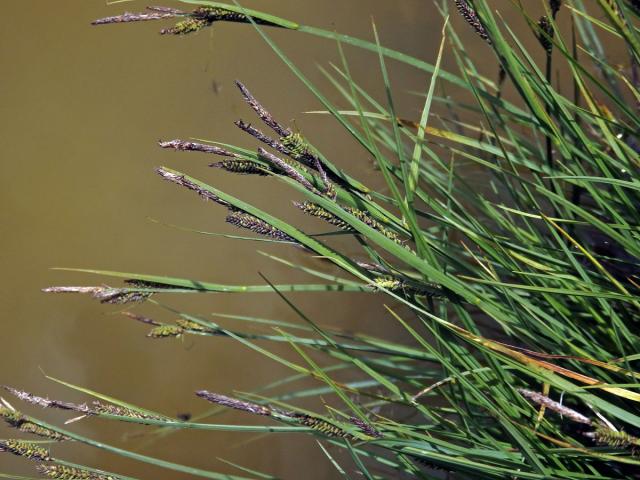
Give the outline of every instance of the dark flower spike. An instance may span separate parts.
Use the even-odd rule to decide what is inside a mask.
[[[270,416],[275,413],[274,409],[269,407],[232,398],[227,396],[207,391],[208,390],[201,390],[196,392],[197,396],[213,403],[230,408],[243,411],[254,414],[265,416]]]
[[[252,21],[245,14],[218,7],[199,7],[189,14],[187,14],[190,18],[180,22],[171,28],[161,30],[161,34],[167,34],[182,35],[198,31],[213,24],[214,22],[221,21],[240,23],[249,23]],[[262,25],[279,26],[271,22],[257,18],[253,18],[254,22]]]
[[[550,20],[547,16],[543,16],[539,19],[538,24],[539,30],[538,35],[538,39],[540,44],[547,54],[547,56],[551,54],[553,48],[553,44],[552,40],[554,35],[554,29],[552,24]]]
[[[480,21],[476,13],[466,0],[455,0],[455,4],[458,10],[461,15],[465,20],[476,32],[481,38],[490,44],[491,41],[484,27]]]
[[[52,460],[47,449],[39,446],[35,443],[26,441],[11,439],[0,441],[0,452],[6,452],[32,460],[35,460],[47,462]]]
[[[158,143],[161,148],[172,148],[181,151],[195,151],[213,154],[226,157],[241,158],[236,154],[228,151],[218,146],[205,144],[177,139],[167,141],[159,141]]]
[[[280,170],[284,172],[287,176],[295,180],[311,192],[319,194],[318,190],[299,172],[296,169],[280,158],[274,155],[262,148],[258,148],[259,155],[267,160],[274,165]]]
[[[194,10],[191,15],[196,18],[205,20],[210,24],[217,21],[222,21],[242,23],[250,23],[251,21],[248,16],[240,12],[236,12],[220,7],[199,7]],[[277,24],[259,18],[251,17],[254,22],[261,25],[278,26]]]
[[[240,129],[249,134],[261,142],[269,146],[275,150],[285,155],[290,156],[291,152],[281,143],[265,134],[260,130],[252,125],[241,120],[238,120],[233,123]]]
[[[587,417],[565,406],[558,402],[552,400],[548,397],[540,393],[525,389],[520,388],[518,391],[521,395],[533,402],[559,414],[577,423],[588,425],[592,425],[593,421]]]
[[[354,425],[358,427],[362,432],[371,437],[376,438],[381,438],[382,434],[369,424],[356,417],[351,417],[349,421]]]
[[[210,200],[223,206],[230,208],[231,206],[229,203],[221,199],[212,193],[202,188],[195,183],[185,178],[184,176],[176,174],[161,167],[156,169],[156,173],[157,173],[166,180],[184,187],[197,193],[206,200]]]
[[[634,436],[624,431],[618,431],[603,418],[602,421],[594,421],[575,411],[559,403],[552,400],[540,393],[524,389],[518,389],[519,393],[533,402],[555,412],[572,421],[594,427],[593,431],[583,433],[583,435],[591,439],[600,445],[603,445],[615,448],[630,448],[635,449],[640,446],[640,438]]]
[[[553,18],[555,19],[562,5],[562,0],[549,0],[549,5],[552,15]]]
[[[239,23],[251,23],[251,19],[245,14],[218,7],[199,7],[190,12],[185,12],[180,10],[167,7],[159,7],[147,7],[148,12],[136,13],[126,12],[120,15],[98,19],[92,22],[92,25],[100,25],[158,20],[177,17],[186,17],[185,20],[179,22],[173,27],[160,30],[161,35],[167,34],[182,35],[198,31],[213,24],[214,22],[221,21]],[[273,26],[278,26],[278,25],[268,21],[253,17],[253,21],[258,24]]]
[[[93,401],[90,406],[86,404],[79,404],[54,400],[44,397],[37,396],[28,392],[5,386],[5,389],[22,401],[45,408],[52,408],[72,411],[80,413],[84,415],[97,415],[104,414],[134,418],[139,419],[149,419],[166,420],[170,417],[150,414],[114,404],[106,404],[99,401]]]
[[[303,413],[284,411],[271,406],[261,405],[236,399],[204,390],[195,392],[197,396],[216,404],[254,414],[273,417],[277,419],[288,421],[292,421],[302,425],[307,426],[327,436],[345,438],[355,438],[353,435],[339,427],[323,419]]]
[[[335,198],[336,194],[335,187],[331,184],[320,159],[316,155],[312,153],[308,144],[299,133],[293,133],[290,129],[283,126],[275,120],[268,110],[262,106],[241,82],[236,81],[236,84],[240,90],[245,100],[261,119],[263,122],[280,135],[279,142],[266,135],[256,128],[240,120],[235,122],[237,126],[260,141],[270,146],[279,152],[290,157],[295,160],[318,171],[324,186],[325,193],[331,198]]]
[[[241,120],[234,122],[236,126],[261,142],[269,146],[275,150],[308,167],[314,168],[319,172],[324,183],[328,184],[327,176],[318,157],[308,152],[308,147],[304,147],[303,153],[301,154],[300,140],[295,140],[302,137],[298,134],[291,134],[276,140],[266,135],[260,130],[252,125]]]
[[[154,292],[145,292],[122,288],[115,288],[104,286],[57,286],[41,289],[46,293],[87,293],[91,295],[102,303],[109,304],[119,304],[138,303],[146,301]]]
[[[263,107],[240,81],[236,80],[235,82],[245,100],[263,122],[277,133],[281,137],[286,137],[292,134],[291,130],[284,127],[274,119],[270,112]]]
[[[90,413],[90,409],[86,405],[60,401],[34,395],[34,394],[8,386],[4,386],[5,389],[17,398],[22,401],[45,408],[53,408],[84,413]]]
[[[133,303],[140,303],[145,301],[155,293],[160,290],[181,289],[190,289],[187,287],[177,287],[151,282],[146,282],[138,280],[125,280],[125,282],[136,288],[115,288],[107,286],[57,286],[45,288],[42,291],[46,293],[75,293],[88,294],[106,304],[115,304],[119,305]]]
[[[95,20],[90,24],[95,25],[102,25],[118,23],[125,23],[146,21],[155,20],[159,20],[176,17],[185,13],[183,12],[172,9],[165,9],[162,7],[151,7],[147,9],[152,13],[136,13],[126,12],[120,15],[107,17]]]
[[[258,234],[270,237],[280,241],[298,243],[295,239],[264,221],[255,216],[242,211],[234,210],[226,216],[226,222],[231,224],[237,227],[246,229]]]

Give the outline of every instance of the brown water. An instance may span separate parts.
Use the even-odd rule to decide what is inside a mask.
[[[223,223],[225,211],[161,180],[153,172],[154,166],[165,165],[184,171],[315,232],[324,227],[292,210],[290,194],[271,179],[239,177],[205,167],[212,157],[159,150],[157,139],[199,137],[256,148],[256,143],[235,128],[233,119],[255,120],[232,84],[239,78],[282,120],[295,119],[295,125],[334,162],[373,186],[379,181],[367,157],[330,118],[301,114],[321,107],[249,26],[216,24],[214,28],[182,39],[158,36],[164,22],[90,27],[92,19],[144,7],[144,2],[106,6],[100,1],[4,1],[0,46],[2,66],[0,108],[2,162],[0,259],[3,270],[0,288],[2,332],[0,382],[60,399],[85,401],[89,399],[46,380],[42,372],[169,415],[206,412],[208,405],[192,393],[202,387],[216,392],[251,391],[293,372],[230,340],[211,338],[160,341],[145,338],[146,328],[120,315],[121,309],[78,296],[47,296],[38,290],[49,285],[89,285],[104,282],[105,278],[53,270],[49,267],[82,267],[168,275],[231,284],[262,283],[259,271],[275,282],[315,282],[311,278],[257,254],[256,249],[329,271],[327,266],[292,248],[197,235],[147,221],[151,217],[170,224],[217,232],[239,233]],[[291,435],[259,435],[217,432],[178,432],[155,444],[140,435],[153,429],[103,422],[93,419],[70,425],[74,431],[149,455],[210,470],[242,474],[216,459],[221,458],[284,478],[339,478],[329,461],[311,438]],[[442,21],[431,3],[420,0],[354,0],[344,1],[257,0],[243,4],[304,23],[372,39],[370,19],[373,15],[384,44],[432,62],[436,57]],[[365,294],[291,295],[292,300],[317,322],[397,339],[403,334],[381,312],[381,300]],[[167,296],[160,299],[173,307],[204,315],[221,312],[301,322],[275,294]],[[335,44],[293,32],[268,30],[281,47],[337,104],[344,104],[315,66],[339,61]],[[194,478],[161,470],[79,445],[54,446],[55,456],[145,479]],[[407,91],[424,91],[429,78],[415,70],[390,62],[400,115],[417,119],[421,101]],[[353,75],[362,86],[384,99],[376,55],[347,48]],[[33,475],[32,464],[0,454],[0,472]],[[453,21],[470,42],[471,54],[487,49],[456,16]],[[230,412],[215,418],[215,422],[257,423],[254,417]],[[147,305],[134,310],[168,322],[172,317],[158,307]],[[263,345],[299,362],[289,347]],[[66,417],[58,412],[36,412],[60,424]],[[482,66],[486,75],[496,75],[492,58]],[[223,325],[245,330],[250,326],[220,319]],[[0,439],[14,434],[0,426]],[[453,65],[453,56],[445,55],[444,67]],[[296,383],[295,388],[319,385]]]

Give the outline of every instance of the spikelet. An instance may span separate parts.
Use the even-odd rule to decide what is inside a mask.
[[[23,432],[35,435],[40,437],[45,438],[56,441],[66,441],[71,439],[67,436],[53,430],[49,429],[28,421],[24,421],[26,422],[21,423],[18,429]]]
[[[304,202],[294,202],[294,205],[305,213],[312,216],[319,218],[345,231],[353,231],[352,227],[346,222],[332,214],[322,207],[312,202],[306,201]]]
[[[219,168],[232,173],[248,175],[260,175],[264,176],[269,174],[269,172],[273,170],[268,166],[260,164],[256,162],[245,160],[230,159],[208,165],[215,168]]]
[[[325,187],[323,192],[325,196],[326,196],[330,199],[335,201],[337,197],[337,192],[335,184],[329,181],[328,177],[323,180],[325,184]]]
[[[147,337],[158,339],[161,338],[177,337],[183,334],[183,330],[180,326],[174,325],[161,325],[156,327],[155,327],[148,332]]]
[[[6,407],[0,406],[0,416],[6,423],[15,428],[19,427],[21,423],[25,421],[23,415],[19,412]]]
[[[122,289],[118,289],[118,290],[110,293],[101,298],[100,299],[100,303],[109,304],[113,304],[120,305],[132,303],[140,303],[146,301],[154,293],[150,292],[142,292]]]
[[[168,420],[168,417],[150,414],[119,405],[107,404],[97,401],[93,401],[92,404],[91,413],[95,415],[103,414],[133,418],[142,420],[146,419],[157,420]]]
[[[602,424],[598,424],[593,432],[590,432],[586,435],[593,439],[597,444],[604,445],[622,449],[629,448],[635,448],[640,447],[640,438],[634,436],[622,430],[620,431],[616,431]]]
[[[255,233],[276,239],[281,241],[292,242],[296,242],[296,240],[280,230],[272,226],[266,222],[253,215],[241,211],[235,210],[230,213],[226,218],[226,222],[231,224],[239,228],[247,229]]]
[[[4,407],[0,407],[0,417],[9,425],[23,432],[35,435],[52,440],[59,441],[69,440],[68,437],[53,430],[41,426],[28,420],[27,418],[18,411]]]
[[[205,20],[196,18],[190,18],[179,22],[173,27],[161,30],[159,34],[166,35],[184,35],[196,32],[201,30],[211,24]]]
[[[12,439],[0,441],[0,451],[8,452],[18,456],[33,460],[46,461],[50,461],[51,458],[47,449],[39,446],[36,443]]]
[[[344,210],[348,212],[370,227],[378,231],[386,237],[390,239],[396,243],[404,246],[404,243],[396,233],[390,230],[384,226],[379,222],[373,218],[366,212],[353,207],[344,207]]]
[[[99,473],[84,469],[59,465],[48,465],[42,464],[38,466],[38,472],[50,478],[60,480],[118,480],[118,477],[109,474]]]
[[[354,439],[355,437],[351,434],[338,426],[331,423],[323,419],[305,414],[296,413],[291,416],[296,419],[301,424],[319,432],[329,437]]]
[[[214,333],[215,329],[208,327],[190,320],[182,319],[184,318],[176,319],[175,323],[184,330],[206,333]]]
[[[374,279],[373,282],[376,289],[380,289],[385,288],[383,289],[394,291],[403,289],[405,287],[404,283],[397,279],[389,276],[379,277]]]
[[[280,138],[280,142],[287,148],[291,157],[297,160],[309,154],[309,145],[300,133],[294,133]]]
[[[302,203],[294,202],[294,205],[305,213],[322,219],[344,231],[354,231],[353,227],[347,222],[339,218],[320,206],[311,202],[306,201]],[[382,224],[371,217],[367,212],[351,207],[343,207],[344,210],[357,218],[364,223],[380,232],[386,237],[405,247],[404,243],[396,233],[386,228]]]

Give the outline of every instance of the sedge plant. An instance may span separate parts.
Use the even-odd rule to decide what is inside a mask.
[[[93,403],[75,404],[8,387],[7,393],[26,403],[69,411],[73,416],[143,424],[160,436],[181,429],[270,433],[291,432],[316,437],[342,477],[390,478],[576,479],[636,478],[640,469],[640,374],[636,372],[640,355],[640,76],[640,3],[634,0],[551,0],[543,2],[545,15],[535,18],[525,2],[513,1],[529,31],[513,30],[491,0],[438,1],[431,7],[442,13],[442,39],[433,64],[381,45],[374,25],[374,42],[297,23],[233,3],[183,0],[184,10],[159,7],[94,21],[99,25],[152,20],[177,22],[161,31],[165,35],[191,35],[218,22],[238,22],[255,31],[325,108],[316,114],[330,115],[375,162],[385,190],[374,190],[348,174],[312,145],[312,134],[304,136],[279,121],[245,84],[237,82],[238,91],[260,122],[236,121],[236,125],[255,140],[255,150],[205,140],[177,139],[160,141],[160,147],[216,159],[209,164],[230,173],[277,179],[290,188],[293,206],[328,229],[320,237],[183,171],[162,165],[155,172],[170,184],[226,213],[226,222],[238,227],[237,239],[253,239],[303,251],[309,258],[303,265],[272,257],[309,275],[308,284],[229,285],[156,275],[90,270],[123,285],[50,287],[46,291],[86,293],[107,304],[131,304],[142,310],[145,303],[174,295],[276,292],[303,319],[303,325],[237,315],[230,317],[272,328],[265,335],[225,328],[207,318],[167,308],[174,319],[168,324],[128,310],[126,315],[149,326],[148,337],[169,339],[189,335],[225,337],[291,369],[282,386],[297,378],[311,378],[320,388],[291,392],[287,397],[213,392],[204,385],[194,394],[210,404],[268,418],[269,425],[216,424],[168,416],[64,382],[70,388],[97,398]],[[181,465],[93,440],[24,414],[5,398],[0,414],[12,427],[42,439],[0,441],[0,450],[35,462],[49,478],[130,479],[57,458],[50,442],[75,441],[169,470],[206,478],[265,478],[265,474],[242,468],[238,477]],[[379,318],[406,332],[412,342],[400,343],[368,335],[365,324],[358,333],[327,329],[302,313],[289,298],[289,292],[358,292],[390,297]],[[324,38],[339,50],[341,63],[321,69],[343,101],[334,105],[269,36],[273,28]],[[395,92],[389,80],[390,59],[415,68],[427,78],[424,90],[414,97],[422,109],[419,118],[399,118],[394,103]],[[351,75],[343,45],[371,51],[387,96],[381,101],[361,87]],[[459,14],[485,45],[482,59],[471,55],[450,21]],[[296,405],[296,398],[333,395],[336,404],[310,411]],[[336,234],[355,237],[360,253],[346,252],[329,241]],[[299,356],[296,362],[268,350],[269,342],[285,342]],[[626,64],[612,64],[606,52],[614,45],[626,53]],[[498,82],[480,74],[479,63],[495,62]],[[441,69],[443,56],[455,59],[456,72]],[[465,102],[443,94],[443,86],[465,94]],[[340,274],[326,274],[320,264],[332,263]],[[482,187],[468,179],[468,172],[486,180]],[[553,76],[557,68],[564,72],[560,84]],[[516,93],[502,95],[507,85]]]

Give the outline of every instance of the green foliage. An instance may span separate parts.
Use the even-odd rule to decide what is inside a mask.
[[[88,415],[167,428],[242,431],[299,432],[343,449],[345,456],[338,460],[322,447],[340,473],[356,471],[366,478],[426,477],[436,470],[455,473],[457,478],[585,479],[626,478],[640,466],[634,450],[640,443],[640,384],[633,365],[640,360],[640,178],[640,88],[638,81],[640,51],[637,1],[608,0],[548,2],[543,19],[532,19],[524,6],[520,12],[530,31],[514,31],[497,13],[491,0],[455,1],[456,9],[485,42],[482,58],[475,59],[460,41],[447,12],[449,1],[438,4],[443,14],[443,35],[435,66],[380,45],[376,30],[374,43],[219,2],[184,0],[198,9],[174,14],[185,22],[198,17],[206,6],[217,10],[207,23],[226,20],[248,23],[326,108],[321,114],[331,115],[376,162],[390,195],[373,191],[344,173],[305,138],[283,126],[240,84],[243,96],[275,136],[248,132],[289,160],[229,146],[227,171],[275,176],[290,187],[299,209],[360,242],[360,254],[347,254],[291,224],[197,179],[163,166],[159,175],[230,211],[227,220],[286,248],[299,248],[342,270],[340,277],[275,258],[325,282],[313,284],[232,286],[157,276],[111,272],[92,272],[128,280],[126,288],[56,287],[49,291],[74,291],[151,302],[150,295],[197,293],[277,292],[306,323],[302,327],[275,320],[246,317],[237,320],[270,326],[274,333],[262,336],[228,329],[181,311],[175,326],[137,318],[153,325],[152,338],[186,335],[227,336],[294,371],[279,386],[305,376],[318,381],[319,388],[291,392],[285,397],[235,399],[207,392],[198,395],[212,403],[269,417],[278,426],[215,425],[140,414],[137,407],[93,409]],[[365,324],[357,334],[328,330],[307,317],[286,298],[290,291],[365,291],[410,308],[405,318],[389,306],[379,317],[408,332],[414,343],[397,343],[367,335]],[[268,27],[291,29],[290,35],[310,34],[336,42],[343,64],[322,70],[345,104],[334,106],[269,37]],[[420,120],[397,117],[387,63],[392,58],[428,74]],[[375,52],[387,101],[379,103],[353,80],[342,46],[346,44]],[[106,445],[6,409],[6,415],[42,430],[161,467],[209,478],[235,478],[167,462]],[[286,401],[333,394],[342,406],[309,413]],[[282,358],[254,340],[287,342],[300,358],[298,363]],[[606,45],[629,52],[628,65],[610,64]],[[474,104],[462,103],[441,94],[441,84],[472,96]],[[495,63],[498,84],[480,75],[476,64]],[[458,74],[440,69],[444,55],[457,61]],[[552,80],[552,63],[569,73],[557,85]],[[565,38],[556,22],[573,25],[575,35]],[[504,98],[501,87],[507,82],[514,86],[515,98]],[[522,42],[529,35],[538,38],[530,52]],[[343,384],[333,376],[347,372],[353,380]],[[310,351],[322,353],[327,361],[322,366]],[[24,393],[17,397],[35,404],[37,397]],[[255,479],[266,475],[240,468]]]

